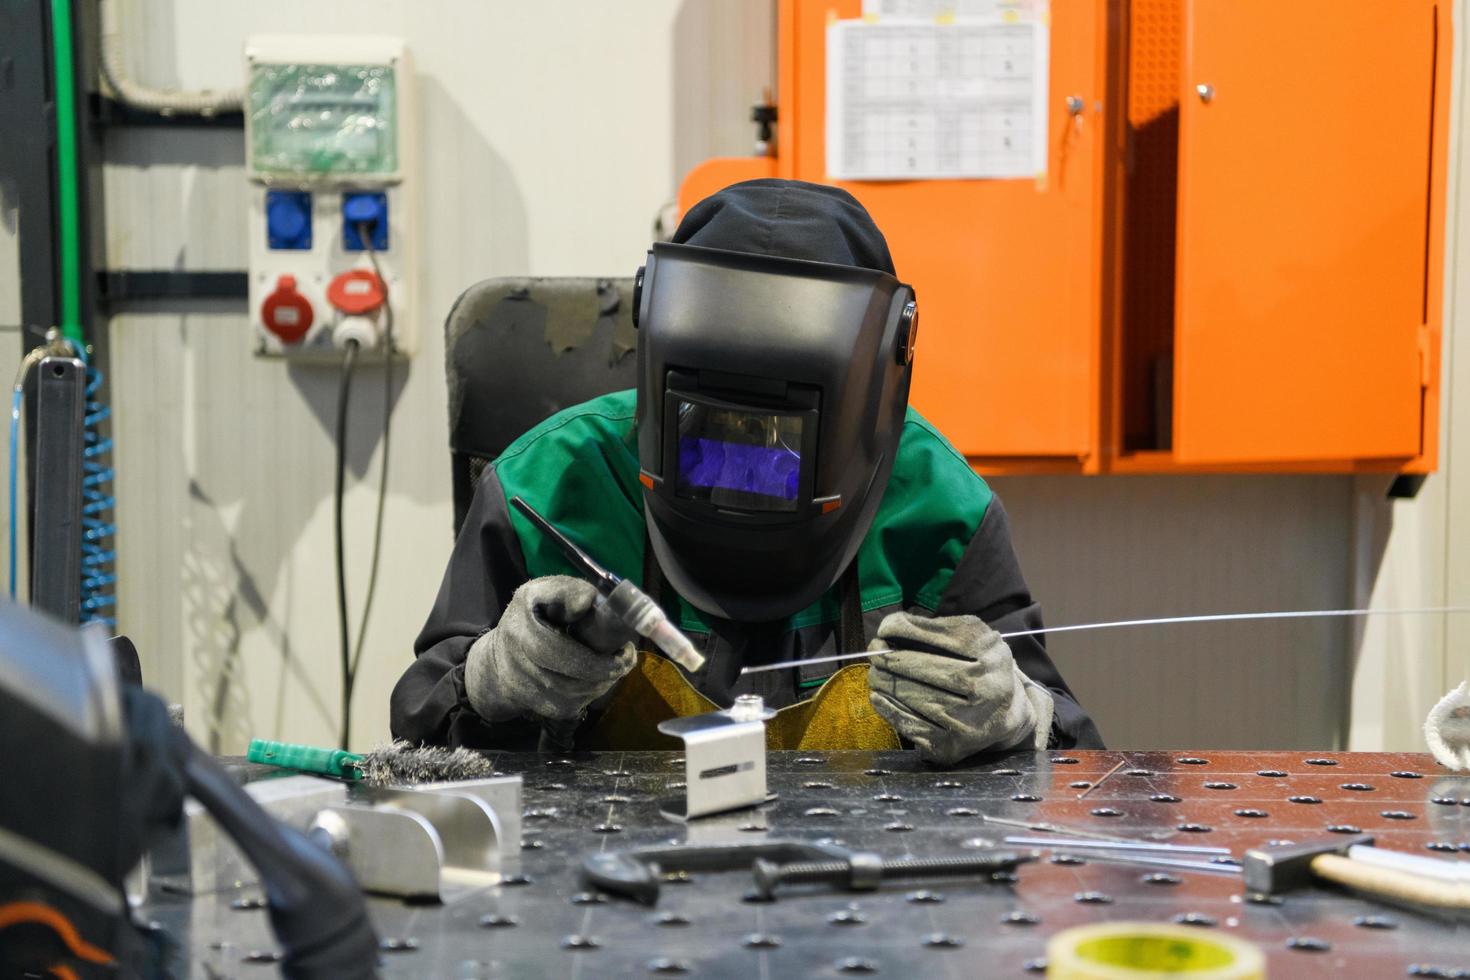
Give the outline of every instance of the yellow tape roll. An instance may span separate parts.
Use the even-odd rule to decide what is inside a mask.
[[[1265,973],[1264,959],[1257,946],[1219,933],[1202,934],[1198,928],[1146,923],[1114,922],[1066,929],[1050,939],[1047,949],[1047,977],[1053,980],[1136,980],[1150,978],[1178,977],[1193,980],[1263,980]]]

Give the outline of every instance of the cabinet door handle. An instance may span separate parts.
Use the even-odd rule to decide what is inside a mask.
[[[1194,87],[1202,103],[1209,104],[1213,100],[1215,93],[1214,86],[1207,83],[1200,83]]]

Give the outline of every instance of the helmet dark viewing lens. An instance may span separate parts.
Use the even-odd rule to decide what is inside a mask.
[[[680,497],[707,502],[712,505],[754,511],[792,512],[796,510],[802,470],[802,417],[791,415],[718,409],[683,401],[678,404],[679,434],[676,492]]]

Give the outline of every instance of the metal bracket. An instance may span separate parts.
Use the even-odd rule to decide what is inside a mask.
[[[659,731],[681,739],[685,746],[685,797],[659,800],[660,811],[668,818],[681,821],[758,805],[773,800],[776,796],[767,793],[765,721],[776,713],[765,707],[760,696],[741,695],[731,709],[667,720],[659,724]]]
[[[362,890],[407,898],[434,899],[447,903],[499,883],[502,827],[495,809],[475,793],[442,790],[380,789],[370,791],[371,805],[330,806],[318,813],[308,833],[325,836],[333,852],[349,866]]]

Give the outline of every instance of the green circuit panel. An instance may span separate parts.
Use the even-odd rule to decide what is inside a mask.
[[[248,108],[250,123],[250,166],[254,175],[264,177],[394,176],[399,169],[397,91],[394,68],[389,65],[256,63],[250,73]]]

